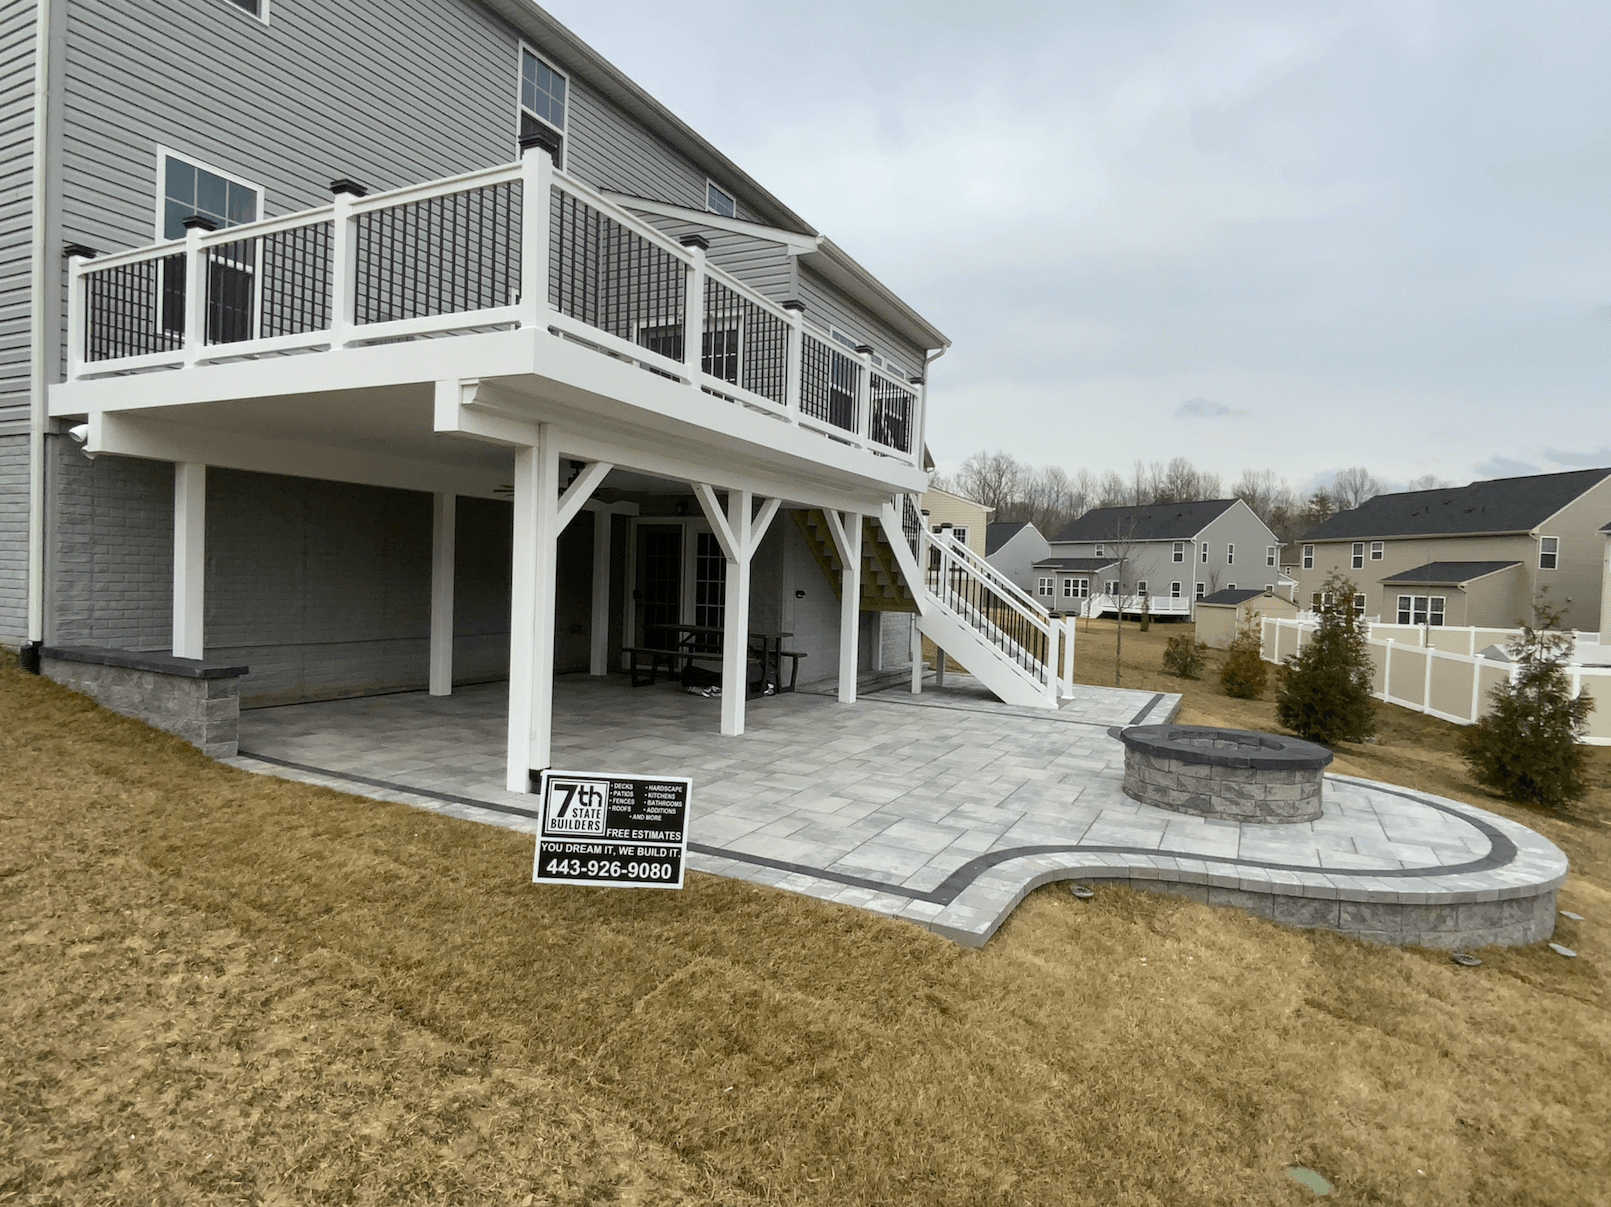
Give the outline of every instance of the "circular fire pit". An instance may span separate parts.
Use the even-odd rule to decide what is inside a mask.
[[[1333,757],[1329,750],[1311,742],[1253,731],[1189,725],[1156,725],[1125,728],[1117,735],[1126,747],[1123,791],[1134,800],[1178,812],[1240,822],[1291,823],[1315,820],[1321,816],[1322,773]]]

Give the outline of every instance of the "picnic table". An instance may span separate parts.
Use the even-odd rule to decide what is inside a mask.
[[[659,638],[660,644],[640,647],[626,647],[633,686],[654,685],[662,666],[671,674],[679,673],[690,662],[720,659],[725,635],[724,627],[680,623],[645,625],[645,639]],[[748,634],[749,661],[758,663],[761,673],[758,680],[751,680],[747,693],[750,698],[765,695],[769,684],[776,693],[791,692],[796,688],[799,661],[806,654],[782,649],[783,641],[793,636],[792,631],[752,632]],[[780,672],[783,659],[790,660],[791,672],[786,685]],[[649,661],[647,680],[641,677],[639,663],[640,657]]]

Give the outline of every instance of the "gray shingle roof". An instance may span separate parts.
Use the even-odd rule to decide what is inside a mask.
[[[985,542],[987,555],[992,554],[1024,528],[1028,526],[1028,522],[996,522],[987,524]]]
[[[1185,540],[1194,538],[1201,530],[1238,502],[1235,498],[1184,503],[1153,504],[1138,508],[1117,507],[1092,510],[1069,524],[1055,539],[1059,542],[1083,541],[1113,541],[1126,535],[1134,522],[1134,540]]]
[[[1447,534],[1472,534],[1529,531],[1610,475],[1611,467],[1562,473],[1480,481],[1463,487],[1380,495],[1349,511],[1341,512],[1311,529],[1302,539],[1311,541]]]
[[[1236,605],[1256,597],[1261,597],[1265,594],[1262,588],[1247,589],[1239,588],[1231,589],[1227,588],[1217,591],[1198,600],[1198,604],[1221,605]]]
[[[1116,559],[1110,558],[1064,557],[1053,557],[1037,561],[1033,564],[1035,569],[1049,569],[1073,572],[1097,572],[1117,564]]]
[[[1379,581],[1386,583],[1400,583],[1420,585],[1459,585],[1513,566],[1521,565],[1519,561],[1496,561],[1433,562],[1388,576]]]

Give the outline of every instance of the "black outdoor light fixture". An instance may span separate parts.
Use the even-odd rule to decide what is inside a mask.
[[[795,592],[795,599],[803,599],[806,597],[806,593],[804,589],[797,589]]]

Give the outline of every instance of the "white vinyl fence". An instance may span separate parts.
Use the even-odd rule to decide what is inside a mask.
[[[1491,710],[1490,694],[1494,686],[1510,678],[1515,668],[1511,663],[1477,658],[1474,653],[1495,644],[1506,645],[1516,634],[1516,630],[1449,628],[1371,624],[1367,644],[1373,663],[1373,692],[1379,699],[1459,724],[1471,724]],[[1266,661],[1279,663],[1298,651],[1316,627],[1312,622],[1261,617],[1262,655]],[[1574,693],[1611,702],[1611,667],[1567,667]],[[1585,744],[1611,745],[1611,707],[1596,707],[1590,714]],[[1579,642],[1595,643],[1599,634],[1577,634]]]

